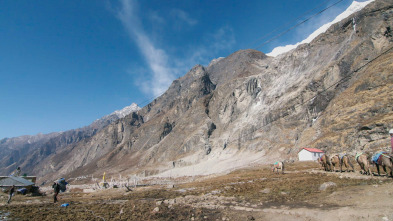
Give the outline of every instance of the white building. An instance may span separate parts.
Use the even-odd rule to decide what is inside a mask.
[[[298,155],[299,161],[312,161],[316,160],[324,154],[325,153],[321,150],[314,148],[303,148],[302,150],[298,152]]]

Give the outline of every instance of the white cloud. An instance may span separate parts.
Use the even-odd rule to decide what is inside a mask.
[[[157,47],[149,37],[150,35],[144,30],[138,14],[138,6],[136,1],[132,0],[121,0],[121,7],[117,12],[117,16],[125,28],[131,40],[135,42],[148,67],[132,67],[128,72],[137,76],[135,83],[143,92],[152,96],[157,96],[165,92],[172,82],[178,77],[183,75],[188,71],[196,64],[208,64],[210,59],[218,52],[232,47],[235,42],[233,31],[230,27],[224,27],[219,29],[214,33],[205,35],[203,45],[190,45],[187,47],[177,48],[177,45],[165,45],[172,48],[172,55],[167,52],[164,48]],[[192,19],[183,11],[176,9],[176,15],[189,25],[196,24],[196,20]],[[168,23],[159,16],[152,13],[149,18],[150,20],[153,18],[162,23]]]
[[[216,33],[212,34],[212,40],[213,40],[212,44],[215,50],[217,51],[232,47],[235,43],[235,39],[234,35],[233,30],[231,27],[227,26],[219,29],[218,29]]]
[[[143,92],[148,92],[156,96],[162,93],[170,84],[174,78],[173,71],[169,68],[168,61],[168,57],[164,50],[161,49],[154,46],[143,29],[140,21],[137,15],[137,7],[134,1],[121,0],[122,5],[121,9],[118,13],[118,17],[123,24],[127,31],[130,37],[137,45],[149,67],[152,72],[152,75],[148,81],[141,84]]]
[[[159,15],[156,11],[150,11],[149,14],[149,19],[154,23],[160,24],[164,24],[166,23],[164,18]]]
[[[195,19],[191,18],[191,16],[186,12],[182,10],[178,9],[173,9],[171,12],[171,14],[176,18],[174,19],[178,19],[183,22],[184,22],[189,25],[192,26],[197,24],[199,22]]]

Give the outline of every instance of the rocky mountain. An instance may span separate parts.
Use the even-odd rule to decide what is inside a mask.
[[[295,49],[272,58],[256,50],[240,50],[226,57],[215,60],[206,68],[198,64],[182,77],[174,81],[165,93],[143,108],[107,125],[92,135],[56,149],[32,166],[31,172],[39,176],[41,180],[51,180],[58,177],[75,177],[84,175],[119,174],[126,176],[137,175],[174,176],[218,173],[255,163],[271,163],[280,159],[296,159],[298,151],[304,147],[319,148],[328,152],[345,152],[353,154],[359,151],[375,151],[389,146],[388,130],[393,127],[393,32],[393,6],[390,0],[376,0],[363,9],[336,23],[309,43],[300,45]],[[356,30],[352,23],[356,20]]]
[[[129,106],[127,106],[120,110],[117,110],[112,113],[94,121],[91,125],[87,126],[87,129],[94,130],[100,130],[111,123],[123,118],[128,115],[141,109],[137,104],[133,103]]]
[[[19,166],[23,167],[23,173],[31,173],[33,168],[46,158],[52,154],[54,154],[60,149],[72,144],[77,143],[84,139],[92,136],[111,123],[116,121],[131,113],[139,110],[140,108],[134,103],[129,106],[105,116],[95,121],[90,125],[82,128],[61,132],[46,134],[40,134],[33,136],[28,135],[12,138],[5,138],[0,141],[0,173],[5,175],[9,174]]]
[[[49,134],[40,134],[33,136],[23,136],[12,138],[5,138],[0,140],[0,162],[1,174],[7,175],[17,168],[16,162],[18,162],[26,158],[29,152],[35,149],[39,149],[42,145],[50,140],[50,139],[59,135],[59,133],[53,133]]]

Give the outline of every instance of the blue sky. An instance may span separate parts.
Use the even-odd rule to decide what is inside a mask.
[[[262,47],[258,47],[273,35],[260,39],[278,27],[277,34],[340,0],[248,0],[244,1],[236,0],[146,0],[142,1],[130,0],[109,1],[45,0],[32,1],[26,0],[15,1],[3,0],[0,4],[0,138],[63,131],[88,125],[93,121],[135,102],[142,107],[156,96],[165,91],[173,80],[182,76],[196,64],[208,65],[211,60],[218,57],[225,57],[240,49],[255,48],[265,53],[280,45],[292,44],[301,41],[321,25],[333,19],[351,4],[352,0],[344,0],[315,18]]]

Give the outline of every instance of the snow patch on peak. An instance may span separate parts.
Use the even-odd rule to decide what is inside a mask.
[[[367,5],[376,0],[369,0],[367,1],[361,2],[353,1],[353,3],[342,13],[336,17],[333,21],[326,24],[322,26],[315,31],[311,34],[305,39],[304,40],[293,45],[280,46],[275,48],[269,53],[266,55],[271,56],[273,56],[274,57],[289,51],[296,48],[297,46],[305,43],[309,43],[319,35],[327,31],[330,26],[346,18],[352,14],[359,11],[365,7]]]
[[[217,63],[221,60],[225,58],[223,57],[218,57],[220,58],[213,59],[208,66],[209,67]]]
[[[129,106],[127,106],[120,110],[117,110],[115,111],[111,114],[109,115],[115,115],[119,118],[123,118],[133,112],[135,112],[141,109],[137,104],[133,103]]]

